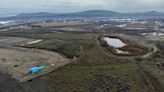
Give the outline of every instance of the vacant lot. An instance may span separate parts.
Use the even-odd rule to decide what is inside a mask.
[[[21,38],[7,37],[2,37],[0,40],[1,43],[0,48],[0,70],[1,72],[10,74],[12,77],[20,81],[25,81],[30,80],[34,78],[42,75],[53,71],[56,69],[69,63],[72,63],[68,59],[61,55],[57,53],[49,51],[36,49],[30,49],[19,47],[12,46],[15,45],[28,43],[29,40],[33,40],[34,42],[34,39]],[[42,65],[47,67],[42,71],[36,74],[32,75],[28,74],[28,69],[35,66],[39,66],[37,65]]]

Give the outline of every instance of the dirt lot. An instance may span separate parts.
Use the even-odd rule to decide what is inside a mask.
[[[57,53],[49,51],[36,49],[30,49],[19,47],[14,46],[12,45],[24,44],[28,42],[33,40],[34,41],[33,39],[20,38],[10,37],[4,37],[0,38],[0,70],[2,73],[6,73],[12,75],[12,78],[16,79],[20,81],[26,81],[37,77],[53,71],[60,67],[65,65],[72,62],[68,60],[68,59],[61,55]],[[37,66],[38,65],[42,65],[47,67],[43,70],[33,75],[28,74],[28,69],[31,67]]]

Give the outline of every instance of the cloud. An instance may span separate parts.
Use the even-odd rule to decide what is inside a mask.
[[[136,0],[49,0],[49,3],[46,3],[46,6],[51,7],[64,9],[65,8],[67,10],[75,10],[79,9],[83,10],[88,9],[100,9],[111,10],[127,12],[146,11],[151,10],[164,11],[164,0],[144,0],[140,1]]]
[[[117,11],[130,12],[146,11],[151,10],[164,11],[164,0],[128,0],[0,0],[0,11],[5,8],[9,10],[14,10],[18,12],[20,11],[21,13],[22,11],[25,12],[25,11],[32,12],[42,11],[53,12],[67,12],[76,11],[89,10],[94,9],[111,10]]]
[[[56,1],[52,0],[48,0],[48,3],[44,4],[46,5],[59,6],[57,7],[61,6],[62,7],[63,6],[68,7],[72,7],[77,6],[75,7],[79,6],[78,7],[93,6],[97,6],[106,5],[106,2],[103,0],[95,0],[97,1],[93,0],[54,0]]]

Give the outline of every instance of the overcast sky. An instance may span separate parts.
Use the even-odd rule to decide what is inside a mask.
[[[134,12],[151,11],[160,11],[164,12],[164,0],[0,0],[0,14],[10,14],[15,13],[32,12],[53,12],[57,13],[74,12],[79,11],[96,9],[103,10],[109,10],[123,12]]]

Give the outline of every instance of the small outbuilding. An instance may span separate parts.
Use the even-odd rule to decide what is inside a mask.
[[[46,67],[44,66],[36,66],[38,67],[33,67],[28,70],[28,73],[33,74],[38,72],[44,69]]]

